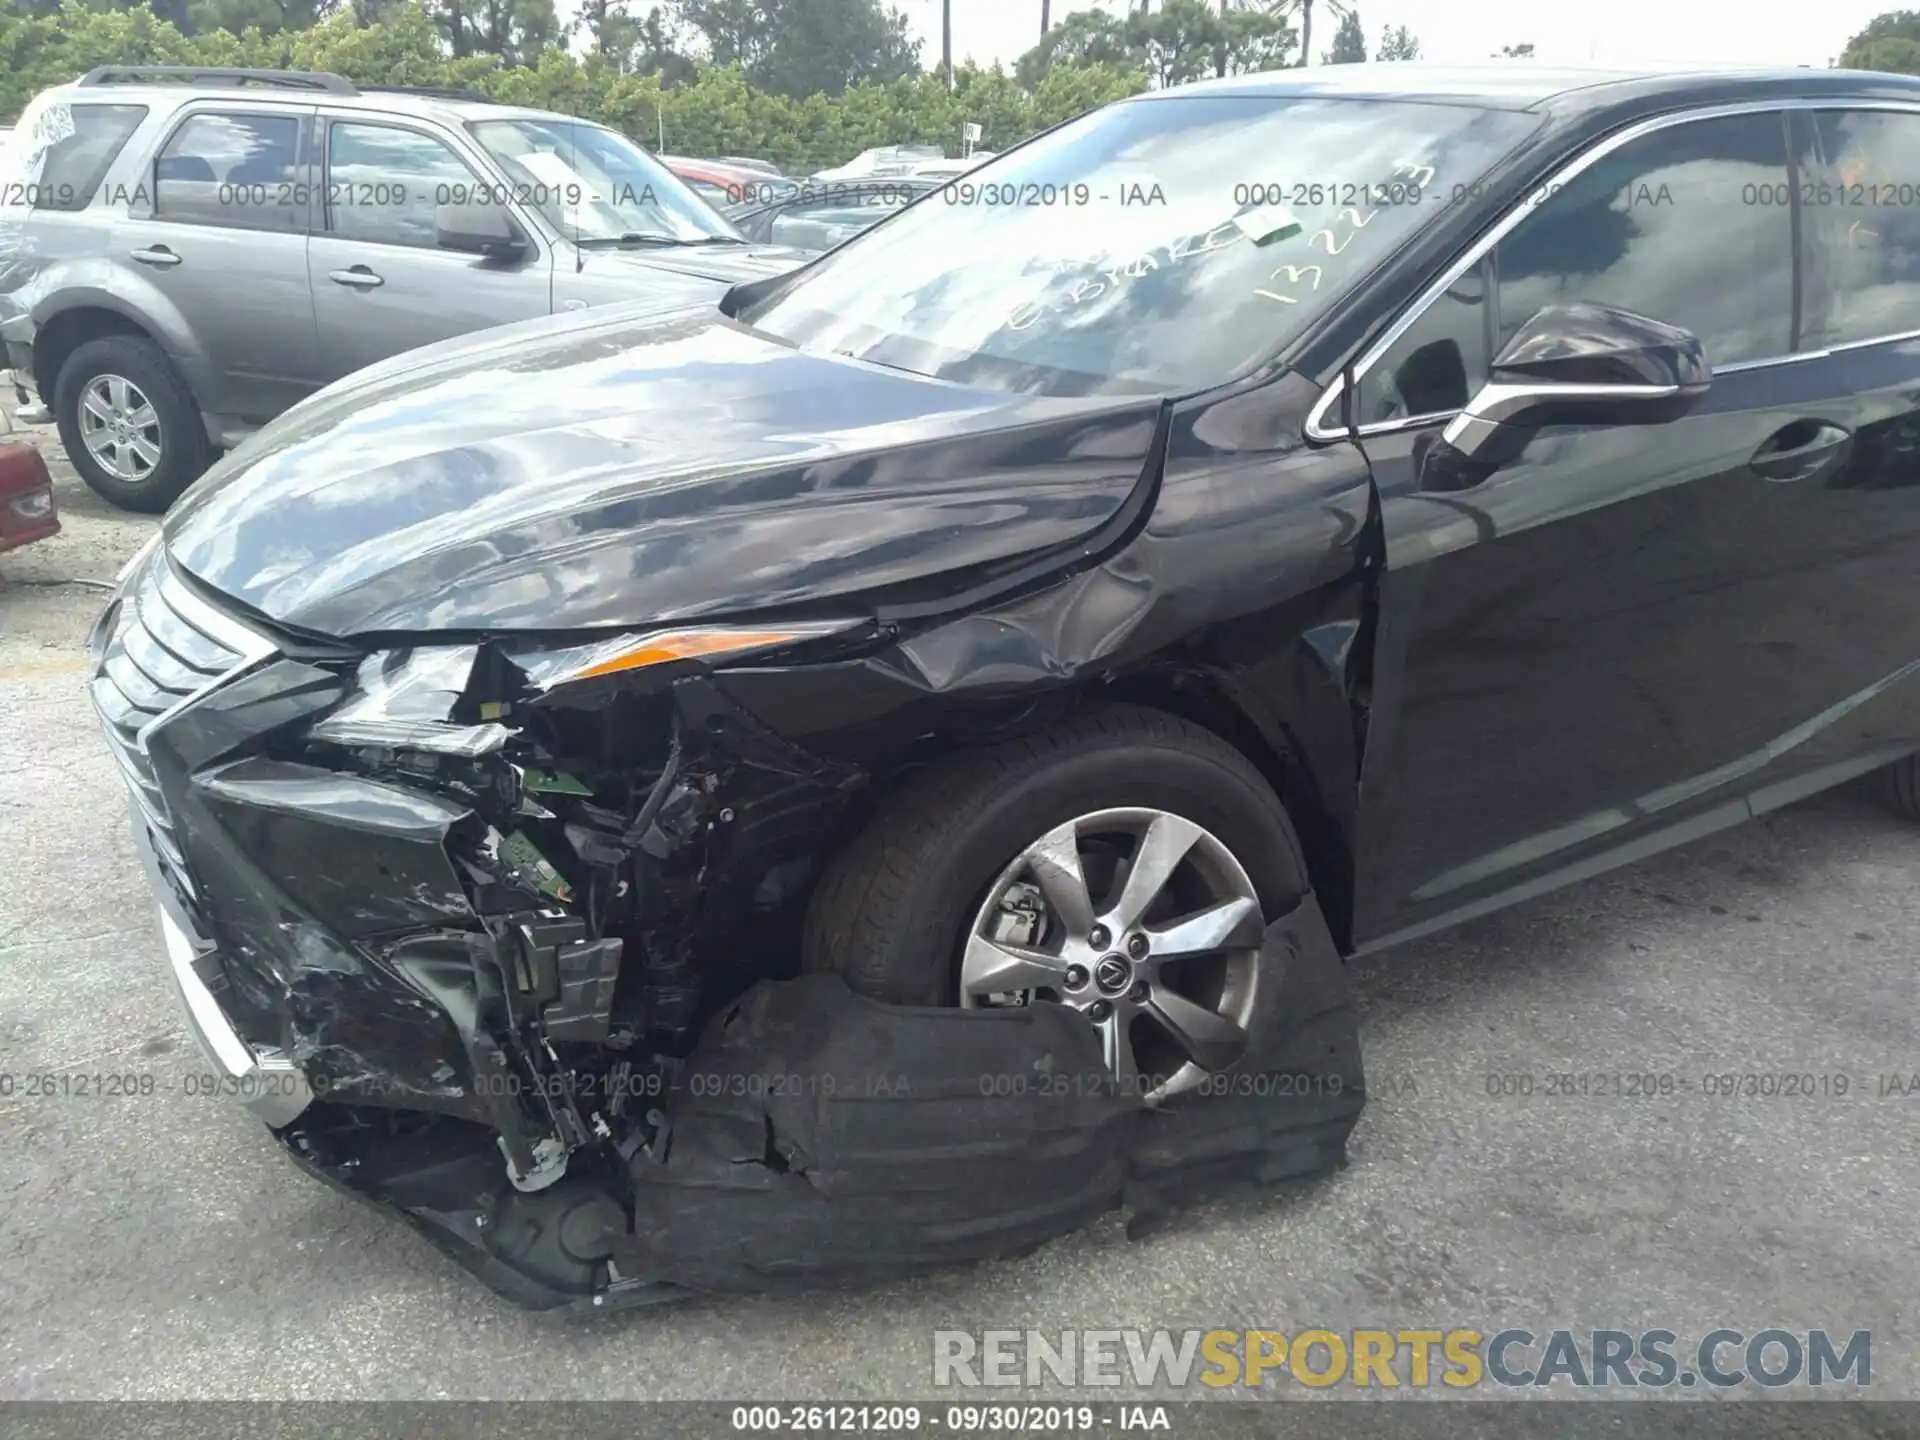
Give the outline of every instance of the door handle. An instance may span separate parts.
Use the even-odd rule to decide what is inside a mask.
[[[330,271],[329,278],[336,283],[358,289],[367,289],[376,288],[384,284],[384,279],[364,265],[356,265],[347,269]]]
[[[1756,452],[1749,467],[1762,478],[1779,482],[1800,481],[1837,468],[1850,456],[1853,436],[1847,428],[1822,421],[1803,420],[1795,422],[1774,433]]]
[[[169,268],[181,264],[183,259],[164,245],[157,245],[149,248],[137,249],[130,252],[130,257],[138,263],[159,268]]]

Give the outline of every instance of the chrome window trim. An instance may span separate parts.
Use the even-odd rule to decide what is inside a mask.
[[[1522,198],[1418,296],[1393,324],[1332,382],[1308,414],[1303,432],[1308,440],[1324,442],[1423,428],[1461,413],[1457,410],[1340,429],[1327,428],[1327,415],[1346,392],[1346,375],[1352,372],[1355,391],[1370,369],[1425,313],[1427,309],[1537,208]],[[1870,110],[1920,114],[1920,101],[1825,97],[1741,102],[1685,110],[1640,121],[1594,143],[1529,191],[1558,188],[1619,148],[1647,135],[1683,124],[1747,114],[1797,111]],[[1714,367],[1713,374],[1733,373],[1828,357],[1834,353],[1920,337],[1916,330],[1823,348]]]

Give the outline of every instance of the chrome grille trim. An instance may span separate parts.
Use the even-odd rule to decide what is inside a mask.
[[[157,548],[150,562],[124,584],[100,664],[89,678],[89,693],[112,754],[127,781],[136,822],[146,830],[171,879],[190,903],[198,896],[175,838],[166,800],[148,758],[148,741],[155,730],[200,698],[275,654],[274,641],[209,605],[169,568],[163,551]]]

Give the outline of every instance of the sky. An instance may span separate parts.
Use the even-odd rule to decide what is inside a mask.
[[[1374,0],[1358,7],[1371,48],[1386,25],[1405,25],[1421,40],[1423,60],[1468,64],[1488,58],[1505,45],[1532,42],[1541,61],[1560,64],[1649,65],[1673,62],[1825,66],[1838,56],[1848,40],[1879,12],[1911,6],[1912,0],[1827,0],[1815,6],[1755,7],[1750,0],[1474,0]],[[1010,63],[1038,40],[1040,0],[952,0],[955,59]],[[922,44],[921,61],[931,69],[940,58],[941,0],[887,0],[907,13]],[[1072,11],[1097,8],[1123,14],[1125,0],[1052,0],[1053,23]],[[1314,58],[1330,43],[1336,22],[1325,0],[1314,5]]]

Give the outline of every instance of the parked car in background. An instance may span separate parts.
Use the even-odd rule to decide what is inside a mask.
[[[0,434],[0,553],[59,533],[60,526],[49,468],[37,445]]]
[[[770,162],[752,157],[723,156],[717,158],[723,163],[784,178],[784,174],[778,166]]]
[[[736,207],[727,216],[748,240],[811,250],[828,250],[942,187],[942,181],[909,177],[900,179],[830,182],[806,182],[782,199]]]
[[[737,207],[782,198],[798,191],[798,182],[761,170],[724,162],[669,155],[656,157],[673,174],[715,209],[725,215]]]
[[[908,173],[911,178],[939,181],[965,174],[997,157],[995,152],[979,151],[969,156],[925,162],[914,165]]]
[[[946,160],[945,152],[937,146],[915,145],[895,145],[867,149],[845,164],[816,171],[810,178],[818,182],[901,177],[912,173],[916,166]]]
[[[0,336],[16,381],[48,403],[74,466],[95,491],[126,509],[161,511],[221,451],[316,389],[362,367],[424,344],[515,320],[630,300],[666,307],[714,301],[737,281],[774,275],[808,257],[753,244],[635,143],[611,129],[549,112],[495,105],[469,93],[359,86],[330,74],[109,66],[36,97],[18,123],[11,185],[0,197]]]

